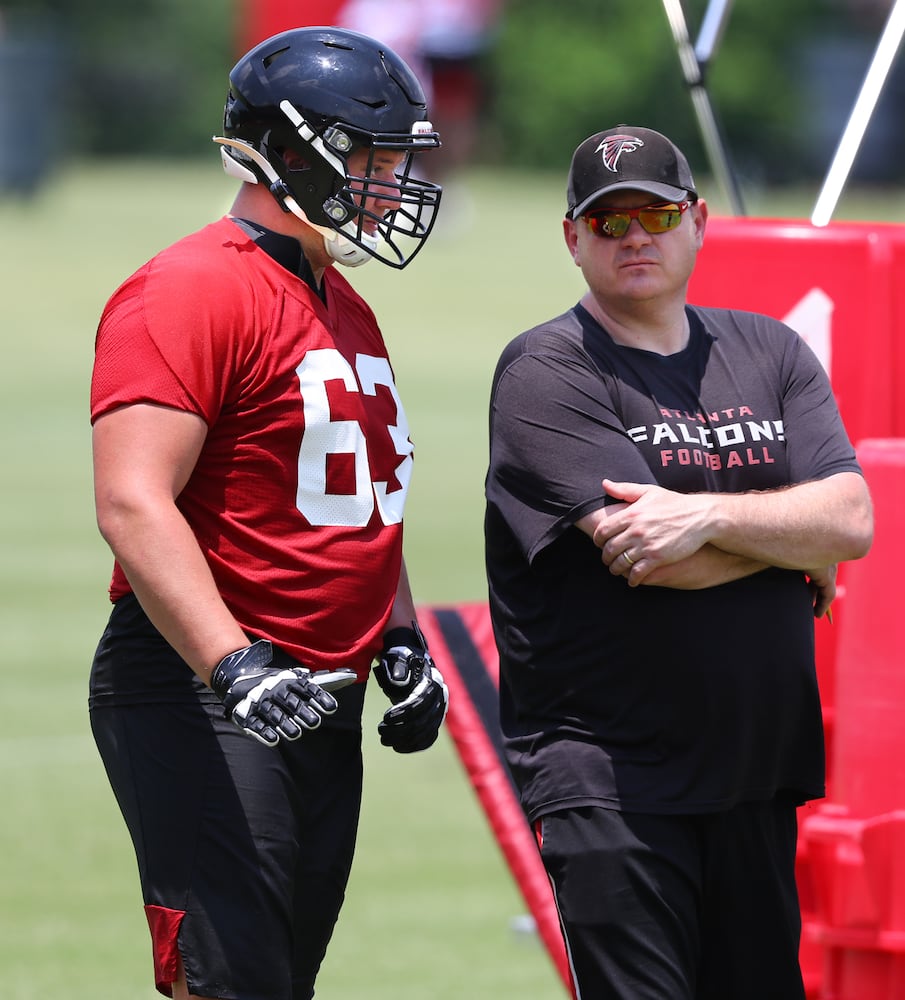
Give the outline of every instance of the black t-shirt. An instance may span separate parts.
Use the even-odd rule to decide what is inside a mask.
[[[594,804],[627,810],[666,813],[717,811],[739,802],[789,794],[802,801],[824,794],[823,730],[815,670],[812,599],[803,573],[773,568],[726,585],[693,591],[647,586],[631,588],[602,565],[599,549],[573,523],[605,502],[601,479],[659,484],[678,493],[766,490],[859,469],[821,364],[794,330],[759,314],[688,307],[691,335],[686,349],[668,357],[616,344],[580,305],[568,313],[518,336],[503,352],[493,380],[485,532],[490,605],[501,664],[501,718],[508,759],[530,819],[565,806]]]

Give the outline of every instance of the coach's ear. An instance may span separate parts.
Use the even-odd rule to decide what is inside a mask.
[[[703,244],[706,225],[709,213],[708,207],[706,202],[703,198],[699,198],[692,206],[692,216],[695,228],[697,250],[700,250]]]
[[[563,233],[566,244],[576,266],[581,266],[578,244],[578,228],[574,220],[567,218],[563,218]]]

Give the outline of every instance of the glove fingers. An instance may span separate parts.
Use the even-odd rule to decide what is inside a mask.
[[[284,730],[287,739],[296,739],[302,735],[302,730],[314,730],[321,724],[322,716],[315,706],[292,693],[288,693],[282,700],[283,706],[283,716],[290,729],[296,730],[292,736]]]
[[[269,697],[258,703],[256,715],[233,719],[245,730],[268,745],[273,746],[282,738],[289,740],[297,740],[302,734],[302,730],[293,712],[287,710],[280,700],[274,697]]]
[[[316,706],[316,710],[322,714],[331,715],[338,709],[338,701],[333,695],[313,682],[309,684],[309,688],[312,693],[310,700]]]
[[[430,748],[436,741],[440,731],[435,731],[421,741],[417,742],[410,741],[400,742],[390,745],[395,753],[406,754],[421,752]]]
[[[411,753],[427,749],[435,743],[438,737],[440,727],[438,722],[416,728],[392,726],[382,722],[377,726],[381,744],[390,748],[399,753]]]
[[[417,724],[422,717],[430,717],[439,712],[441,722],[446,713],[446,700],[442,689],[434,685],[428,689],[397,705],[390,706],[384,714],[384,720],[388,722],[410,720],[412,724]]]
[[[436,740],[445,715],[445,706],[443,701],[423,706],[423,710],[415,715],[400,714],[392,709],[388,710],[383,719],[378,725],[378,731],[382,744],[402,753],[416,752],[430,747]]]
[[[319,725],[321,716],[334,714],[338,707],[338,702],[333,695],[312,681],[304,674],[297,672],[298,680],[289,686],[286,696],[286,701],[294,713],[308,717],[317,713],[317,722],[311,721],[311,727]]]
[[[380,725],[388,730],[409,731],[415,733],[420,733],[439,728],[445,717],[442,705],[425,706],[424,710],[416,714],[401,716],[397,714],[392,714],[388,711],[384,716]]]
[[[233,718],[236,723],[244,733],[254,738],[266,746],[273,747],[279,742],[279,735],[276,730],[263,719],[259,718],[255,718],[247,720],[240,720]]]
[[[293,671],[295,676],[292,683],[287,688],[304,703],[310,703],[314,709],[322,714],[332,714],[338,707],[338,703],[332,694],[319,686],[306,668],[297,668]]]
[[[275,688],[263,706],[266,713],[278,712],[284,721],[278,727],[282,735],[289,740],[298,739],[304,730],[313,730],[320,726],[323,716],[333,714],[338,707],[338,703],[332,695],[308,679],[307,672],[296,671],[292,680]]]
[[[304,731],[316,729],[321,723],[323,714],[330,714],[318,704],[303,697],[303,693],[311,692],[315,685],[309,683],[306,688],[295,689],[294,685],[276,688],[264,699],[258,703],[258,712],[269,729],[286,740],[293,741],[301,737]],[[336,704],[327,692],[322,692],[328,698]]]
[[[303,730],[298,723],[298,719],[293,716],[284,714],[276,728],[277,728],[281,737],[289,741],[297,740],[302,734]]]

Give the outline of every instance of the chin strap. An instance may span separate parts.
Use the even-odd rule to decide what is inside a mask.
[[[229,153],[229,146],[252,160],[261,170],[270,183],[270,189],[283,208],[320,234],[323,239],[326,252],[333,260],[347,267],[357,267],[372,259],[371,250],[376,250],[378,237],[363,233],[359,236],[365,247],[358,246],[339,231],[312,223],[299,205],[273,167],[263,155],[246,141],[225,137],[213,136],[213,141],[221,146],[221,158],[224,170],[228,175],[248,183],[259,183],[258,176]]]

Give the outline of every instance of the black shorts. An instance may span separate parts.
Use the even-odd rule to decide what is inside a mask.
[[[798,959],[800,916],[794,872],[797,824],[794,802],[743,803],[725,813],[691,816],[638,815],[591,807],[552,813],[538,821],[542,857],[553,885],[578,997],[634,1000],[805,1000]]]
[[[354,852],[362,789],[361,724],[364,684],[337,691],[338,712],[295,742],[269,749],[223,718],[223,707],[202,684],[178,685],[170,701],[160,689],[144,704],[135,696],[134,683],[123,683],[130,692],[120,704],[116,694],[118,671],[172,673],[189,670],[171,649],[145,630],[152,628],[133,601],[115,610],[98,650],[92,675],[91,722],[97,746],[133,842],[153,945],[156,986],[169,996],[180,955],[191,994],[228,1000],[308,1000],[341,907]]]

